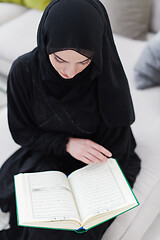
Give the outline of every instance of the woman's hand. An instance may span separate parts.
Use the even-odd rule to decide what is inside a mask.
[[[102,146],[90,140],[86,139],[73,138],[69,138],[69,141],[66,146],[66,151],[75,158],[87,164],[91,164],[106,161],[107,159],[107,157],[111,157],[112,156],[111,152],[106,149]]]

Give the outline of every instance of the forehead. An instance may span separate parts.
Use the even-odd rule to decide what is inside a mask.
[[[61,51],[55,52],[56,55],[62,59],[68,62],[81,62],[87,60],[88,58],[81,54],[73,50],[65,50]]]

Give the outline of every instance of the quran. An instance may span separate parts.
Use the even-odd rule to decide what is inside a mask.
[[[116,160],[111,158],[104,162],[88,165],[73,172],[68,176],[59,171],[49,171],[33,173],[21,173],[14,176],[17,211],[18,226],[23,226],[71,230],[79,232],[83,232],[100,224],[135,207],[139,205],[138,201],[135,196]]]

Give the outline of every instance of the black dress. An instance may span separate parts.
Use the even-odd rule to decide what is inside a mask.
[[[66,152],[66,145],[69,137],[73,137],[90,139],[102,145],[112,152],[114,158],[118,160],[129,182],[132,187],[140,168],[140,161],[134,150],[136,146],[135,141],[129,126],[113,128],[107,127],[100,115],[96,96],[91,102],[86,99],[79,99],[86,104],[80,104],[81,107],[71,108],[57,100],[56,104],[49,95],[45,95],[41,91],[40,82],[34,81],[35,77],[30,64],[30,57],[32,53],[28,53],[15,61],[10,72],[8,80],[8,117],[10,129],[13,137],[16,142],[23,146],[16,152],[5,162],[0,171],[0,183],[1,187],[0,196],[0,208],[5,212],[11,212],[10,224],[11,228],[0,232],[0,239],[4,240],[9,239],[19,240],[44,239],[66,239],[89,239],[96,240],[101,239],[104,232],[110,224],[112,220],[102,224],[85,233],[81,234],[69,231],[52,230],[24,227],[17,227],[13,178],[14,175],[21,172],[33,172],[49,170],[59,170],[67,174],[85,165],[84,163],[75,159]],[[96,79],[88,91],[97,96],[97,85]]]

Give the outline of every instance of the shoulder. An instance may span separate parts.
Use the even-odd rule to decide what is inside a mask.
[[[33,70],[32,65],[33,67],[32,60],[33,56],[35,55],[36,49],[33,50],[33,51],[26,53],[18,57],[13,63],[10,70],[8,77],[8,83],[11,82],[17,84],[17,86],[24,85],[28,85],[32,84],[31,78],[32,79]]]
[[[31,66],[33,65],[31,60],[35,50],[32,51],[18,57],[13,63],[10,70],[8,77],[8,82],[7,86],[8,92],[11,91],[11,90],[20,94],[28,93],[29,95],[31,89],[33,88],[32,75],[32,73],[33,71]]]
[[[31,67],[31,59],[33,52],[34,51],[30,52],[29,52],[18,57],[13,63],[11,67],[9,75],[10,74],[17,74],[17,73],[19,74],[25,72],[27,72],[31,70],[30,65]]]

